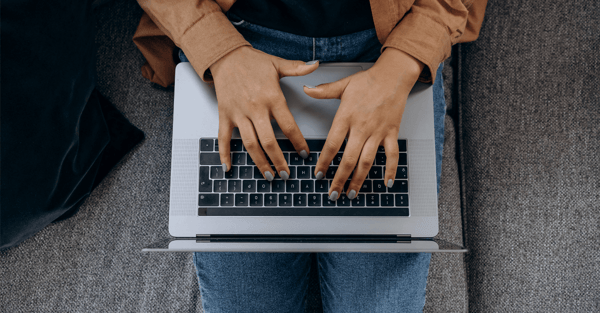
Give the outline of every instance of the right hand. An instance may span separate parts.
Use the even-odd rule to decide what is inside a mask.
[[[219,129],[218,134],[219,150],[221,162],[227,166],[227,171],[231,170],[230,144],[233,128],[238,127],[244,145],[256,165],[267,180],[271,180],[276,176],[263,152],[263,148],[279,174],[283,178],[289,177],[290,172],[282,152],[277,142],[271,123],[271,119],[275,119],[285,135],[291,142],[298,153],[305,156],[310,152],[307,144],[288,107],[278,81],[285,76],[300,76],[309,74],[318,68],[318,62],[312,65],[308,65],[301,61],[291,61],[270,55],[247,46],[243,46],[232,51],[213,64],[210,68],[214,81],[218,103],[219,117]]]

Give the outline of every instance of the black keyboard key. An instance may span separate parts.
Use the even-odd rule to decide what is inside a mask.
[[[299,166],[295,169],[297,170],[296,174],[296,178],[301,179],[307,179],[311,178],[311,174],[310,171],[311,171],[310,167],[306,166]]]
[[[329,179],[333,179],[334,178],[338,168],[337,166],[330,166],[327,170],[325,177]]]
[[[304,164],[307,165],[315,165],[317,164],[317,160],[318,158],[317,153],[310,153],[306,159],[304,159]]]
[[[315,182],[314,180],[315,186],[315,192],[328,192],[329,188],[328,181],[326,180],[316,180]]]
[[[370,180],[365,180],[362,185],[360,189],[360,191],[361,193],[372,192],[372,181]]]
[[[223,173],[222,166],[211,166],[211,171],[210,178],[213,179],[221,179],[224,177]]]
[[[241,192],[242,186],[241,187],[242,181],[238,180],[229,180],[228,183],[228,192],[232,193],[236,193]]]
[[[218,153],[219,149],[218,139],[215,139],[214,142],[214,151],[217,151]]]
[[[248,195],[246,194],[236,194],[235,197],[235,206],[248,206]]]
[[[285,192],[285,181],[284,181],[280,179],[276,179],[271,182],[272,192],[275,192],[280,193]]]
[[[407,167],[397,167],[396,175],[395,178],[398,179],[406,179],[407,177]]]
[[[250,206],[262,206],[263,204],[263,195],[261,194],[250,194],[249,197]]]
[[[200,151],[213,151],[214,141],[213,139],[201,139],[200,142]]]
[[[286,183],[286,192],[289,193],[295,193],[299,192],[300,188],[300,182],[297,180],[287,180]]]
[[[221,164],[219,153],[213,153],[203,152],[201,153],[200,154],[200,164],[203,165],[221,165],[222,163]]]
[[[306,199],[306,195],[304,194],[294,194],[293,197],[293,205],[297,207],[303,207],[307,205]]]
[[[243,144],[241,139],[232,139],[230,142],[230,151],[243,151]]]
[[[214,194],[210,193],[212,194],[199,194],[199,200],[198,204],[200,207],[207,206],[218,206],[219,204],[219,196],[218,194]]]
[[[386,163],[386,155],[383,153],[377,153],[375,159],[375,164],[378,165],[385,165]]]
[[[390,188],[387,190],[391,193],[404,193],[408,192],[408,181],[406,180],[395,180],[393,185],[392,188]]]
[[[255,164],[250,155],[251,154],[246,154],[246,164],[249,165],[255,165]]]
[[[398,140],[399,150],[400,152],[404,152],[407,151],[406,142],[406,140]]]
[[[308,199],[308,206],[321,206],[321,194],[309,194],[307,195]]]
[[[199,192],[211,192],[212,190],[212,180],[211,182],[209,178],[210,172],[210,168],[207,166],[200,166],[199,173]]]
[[[380,153],[384,153],[385,151],[385,150],[384,146],[379,146],[377,152]]]
[[[340,152],[343,152],[345,149],[347,141],[345,139],[344,141],[339,149]]]
[[[279,194],[279,206],[282,207],[288,207],[293,205],[293,199],[291,194]]]
[[[227,192],[227,181],[225,180],[215,180],[214,183],[214,192]]]
[[[277,198],[278,198],[277,194],[265,194],[264,197],[264,206],[277,206]]]
[[[336,205],[336,201],[331,201],[328,194],[322,194],[323,204],[324,207],[335,207]]]
[[[246,154],[244,153],[233,153],[232,156],[232,164],[235,165],[245,165],[246,163]]]
[[[289,164],[289,153],[283,153],[283,154],[286,164]]]
[[[234,206],[234,195],[232,194],[221,194],[221,206]]]
[[[253,168],[249,166],[240,166],[238,170],[240,179],[252,179],[253,177]]]
[[[362,194],[358,194],[355,198],[351,200],[352,206],[355,207],[364,207],[365,205],[365,196]]]
[[[349,191],[348,187],[349,189],[349,185],[351,181],[352,180],[347,180],[345,184],[344,183],[343,191],[347,192]]]
[[[325,143],[325,140],[316,140],[312,139],[306,141],[310,151],[313,152],[317,152],[322,151],[323,147]]]
[[[408,195],[406,194],[396,194],[395,196],[396,206],[408,206]]]
[[[394,206],[394,195],[392,194],[381,194],[380,198],[381,204],[381,206]]]
[[[290,159],[289,164],[292,165],[302,165],[305,163],[303,163],[304,161],[303,160],[298,153],[290,153]]]
[[[314,181],[310,180],[302,180],[301,183],[301,192],[314,192]]]
[[[407,153],[401,153],[399,154],[398,165],[407,165]]]
[[[340,165],[343,155],[342,153],[338,153],[334,158],[333,161],[333,165]]]
[[[289,167],[290,172],[288,180],[289,179],[293,179],[297,178],[296,175],[296,167],[292,166]]]
[[[337,206],[340,207],[346,206],[350,206],[350,201],[351,201],[347,196],[346,194],[342,194],[337,200]]]
[[[378,178],[383,178],[383,170],[381,166],[372,166],[370,170],[369,171],[369,178],[373,179]]]
[[[263,193],[267,192],[271,192],[271,185],[269,181],[265,180],[258,180],[257,183],[257,192],[261,192]]]
[[[253,167],[254,169],[254,178],[257,179],[264,179],[264,176],[263,175],[258,167]]]
[[[281,150],[285,152],[286,151],[296,151],[296,150],[290,140],[284,139],[279,139],[277,141]]]
[[[254,180],[244,180],[243,183],[243,192],[249,193],[252,192],[256,192],[256,181]]]
[[[386,192],[386,188],[387,188],[383,180],[374,180],[373,183],[373,192]]]
[[[369,206],[374,206],[378,207],[379,205],[379,194],[367,194],[366,196],[365,194],[366,201],[366,205]]]
[[[238,173],[239,167],[237,166],[232,166],[228,172],[225,172],[225,178],[230,179],[237,179],[238,177]]]

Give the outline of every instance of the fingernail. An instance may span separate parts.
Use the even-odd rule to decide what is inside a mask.
[[[308,88],[309,89],[313,89],[317,87],[309,85],[305,85],[303,86]]]
[[[273,176],[270,171],[265,171],[264,174],[265,178],[269,181],[272,181],[273,180]]]
[[[284,171],[280,171],[279,173],[281,178],[284,180],[287,180],[289,177],[288,173]]]
[[[351,190],[348,195],[348,198],[352,200],[353,199],[356,197],[356,192],[355,190]]]
[[[320,62],[317,60],[313,60],[305,63],[307,65],[312,65],[318,63],[316,62]]]
[[[323,177],[324,176],[322,171],[320,171],[316,174],[316,178],[317,180],[321,180]]]
[[[224,173],[225,172],[227,171],[227,165],[224,163],[222,163],[222,167]]]
[[[332,201],[336,201],[338,197],[338,193],[337,191],[333,191],[329,197],[330,200]]]
[[[302,150],[299,154],[303,159],[306,159],[308,156],[308,154],[306,150]]]
[[[391,179],[389,179],[387,185],[388,188],[392,188],[393,184],[393,180]]]

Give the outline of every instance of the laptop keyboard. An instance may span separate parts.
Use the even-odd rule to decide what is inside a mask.
[[[223,172],[218,150],[218,140],[214,138],[201,138],[200,143],[199,195],[198,199],[199,215],[228,216],[408,216],[408,189],[406,140],[398,140],[400,152],[395,182],[392,188],[388,188],[384,182],[386,159],[383,147],[379,147],[374,163],[356,198],[351,200],[345,195],[350,179],[346,183],[342,193],[337,201],[329,201],[328,192],[343,155],[344,144],[334,159],[322,180],[316,180],[314,173],[318,158],[326,140],[306,139],[311,152],[307,159],[302,159],[289,140],[278,140],[279,145],[288,164],[290,171],[289,179],[285,181],[278,176],[271,182],[267,181],[244,148],[241,139],[232,139],[230,144],[232,156],[232,165],[230,171]]]

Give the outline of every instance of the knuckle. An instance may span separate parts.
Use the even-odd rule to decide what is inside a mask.
[[[269,137],[261,140],[261,143],[263,147],[265,150],[269,150],[274,149],[277,145],[276,139]]]
[[[253,140],[249,140],[246,144],[245,142],[244,144],[246,148],[246,149],[250,151],[259,149],[259,145],[257,141]]]
[[[370,168],[373,162],[373,160],[363,159],[361,159],[359,165],[360,167],[368,169]]]
[[[326,141],[326,142],[323,149],[337,152],[338,150],[338,146],[332,141]]]

